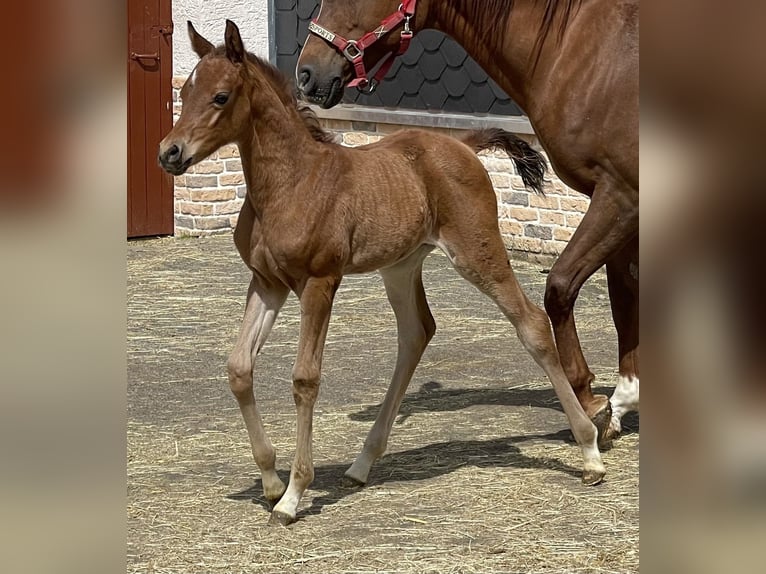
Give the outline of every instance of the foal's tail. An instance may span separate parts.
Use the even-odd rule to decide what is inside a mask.
[[[534,150],[528,143],[507,131],[495,128],[471,131],[461,138],[461,141],[473,149],[476,153],[488,149],[503,149],[513,161],[520,176],[526,187],[539,194],[543,194],[543,179],[546,169],[546,164],[542,154]]]

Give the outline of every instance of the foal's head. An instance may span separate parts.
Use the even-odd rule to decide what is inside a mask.
[[[334,136],[322,129],[316,116],[308,106],[297,102],[290,80],[276,68],[245,50],[239,30],[233,22],[226,20],[225,44],[216,47],[196,32],[192,24],[187,24],[192,46],[200,61],[180,91],[183,105],[179,120],[159,145],[159,162],[164,169],[176,176],[228,143],[238,143],[253,136],[253,125],[271,114],[271,123],[267,120],[260,125],[274,124],[274,114],[279,114],[287,123],[289,132],[324,143],[334,142]]]
[[[188,30],[192,46],[200,60],[181,90],[183,106],[180,118],[159,146],[159,162],[163,168],[174,175],[181,175],[192,165],[200,161],[224,145],[238,141],[244,130],[249,130],[251,113],[249,68],[247,64],[248,56],[244,48],[239,31],[233,22],[227,20],[224,45],[217,48],[199,34],[189,21]]]

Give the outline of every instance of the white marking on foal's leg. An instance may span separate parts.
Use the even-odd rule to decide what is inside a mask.
[[[616,433],[621,432],[621,419],[626,413],[639,410],[639,378],[632,376],[623,376],[621,375],[610,400],[612,408],[612,418],[610,424],[610,429]]]
[[[303,493],[301,489],[297,487],[294,481],[290,481],[286,490],[281,498],[273,509],[273,515],[281,514],[288,518],[283,524],[285,525],[295,520],[297,513],[297,508]]]
[[[592,436],[590,440],[584,441],[579,444],[583,457],[584,462],[583,471],[583,480],[586,484],[591,485],[601,481],[606,472],[605,466],[602,461],[600,451],[598,447],[597,437],[598,433],[595,426],[591,422],[592,428]]]

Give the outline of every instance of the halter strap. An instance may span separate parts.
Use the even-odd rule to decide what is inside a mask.
[[[309,23],[308,30],[337,48],[345,58],[351,62],[357,77],[349,83],[348,87],[355,87],[364,93],[369,94],[373,93],[380,82],[390,69],[396,56],[403,54],[408,49],[413,33],[410,28],[410,20],[414,14],[417,0],[403,0],[396,12],[385,18],[375,30],[367,33],[357,40],[348,40],[324,28],[314,19]],[[364,53],[366,49],[399,26],[403,21],[404,27],[400,34],[400,44],[397,52],[390,52],[379,61],[380,67],[373,77],[369,77],[364,62]]]

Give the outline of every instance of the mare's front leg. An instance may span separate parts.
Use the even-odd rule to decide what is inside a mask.
[[[323,351],[335,292],[340,284],[341,277],[326,277],[324,278],[309,278],[298,294],[300,299],[301,315],[300,337],[296,361],[293,370],[293,394],[297,412],[296,450],[287,489],[273,511],[269,523],[287,525],[295,521],[298,505],[303,494],[313,480],[314,474],[312,451],[313,412],[319,388]]]
[[[286,488],[275,472],[275,450],[265,433],[261,417],[256,404],[253,386],[253,365],[257,354],[263,346],[286,299],[289,290],[281,284],[268,284],[254,274],[249,287],[245,313],[238,338],[233,350],[229,357],[227,367],[230,387],[239,405],[248,433],[254,459],[261,472],[264,496],[274,504],[282,495]]]

